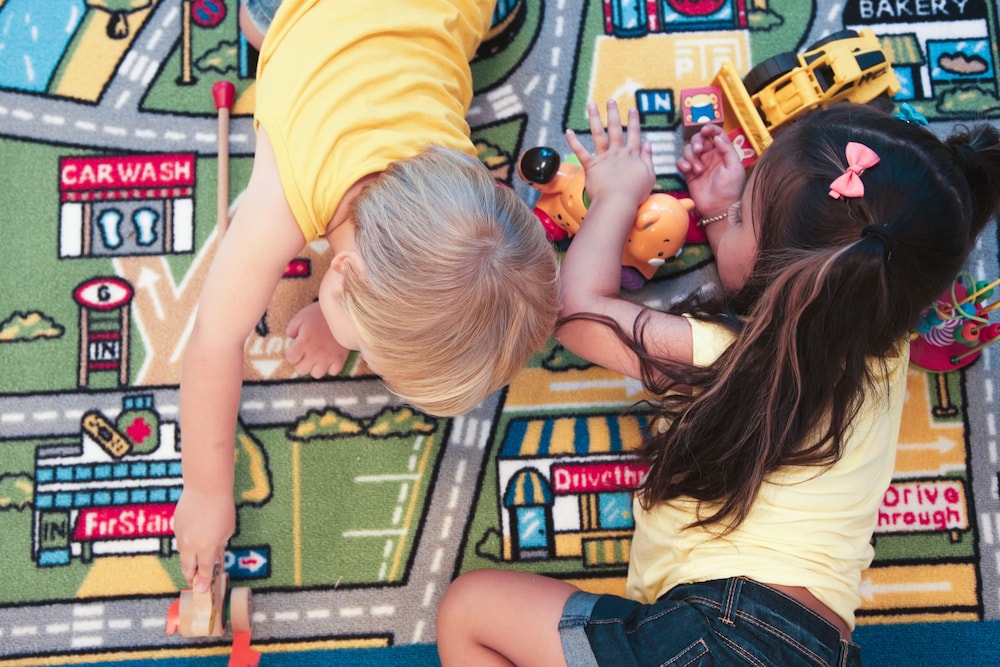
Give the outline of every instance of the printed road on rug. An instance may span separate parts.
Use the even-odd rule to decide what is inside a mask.
[[[250,174],[255,55],[238,36],[234,0],[0,0],[0,281],[0,664],[55,664],[81,660],[217,655],[229,651],[224,641],[194,641],[165,635],[166,609],[184,585],[171,536],[172,511],[181,489],[177,395],[180,359],[202,280],[218,240],[216,207],[219,126],[211,91],[218,80],[234,83],[228,185],[234,200]],[[627,487],[645,472],[633,455],[647,418],[629,407],[644,396],[638,383],[589,365],[550,342],[509,387],[459,419],[436,419],[401,406],[357,359],[341,376],[321,381],[295,378],[283,355],[288,317],[313,299],[324,265],[324,244],[316,243],[290,265],[271,306],[247,344],[245,388],[237,437],[238,528],[225,564],[232,580],[255,591],[254,645],[266,652],[433,643],[435,606],[452,577],[473,567],[509,567],[563,577],[594,591],[623,592],[632,523]],[[683,142],[681,90],[707,85],[727,60],[741,73],[776,54],[798,52],[841,30],[872,29],[892,62],[906,100],[943,132],[955,121],[1000,118],[997,5],[986,0],[920,2],[759,0],[500,0],[492,36],[474,66],[478,92],[469,116],[484,162],[528,200],[534,192],[516,176],[516,158],[528,147],[548,145],[565,154],[564,127],[586,135],[585,103],[612,98],[640,109],[655,155],[661,191],[684,192],[674,164]],[[912,369],[896,475],[879,515],[875,561],[864,577],[860,625],[934,621],[976,622],[1000,618],[995,387],[997,355],[986,348],[966,367],[941,374]],[[692,227],[685,247],[633,296],[655,306],[717,281],[706,244]],[[995,225],[969,262],[970,281],[995,281],[998,273]]]

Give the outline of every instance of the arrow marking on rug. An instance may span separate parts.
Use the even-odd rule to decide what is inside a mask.
[[[929,450],[936,449],[940,454],[944,454],[954,448],[956,443],[953,440],[940,436],[936,442],[918,443],[898,443],[897,448],[904,451],[919,450]]]
[[[633,378],[625,377],[620,380],[565,381],[566,382],[554,382],[550,383],[550,389],[554,392],[558,391],[571,392],[575,392],[590,389],[624,388],[627,396],[631,397],[635,394],[642,392],[644,389],[641,382]]]
[[[864,578],[861,583],[860,590],[861,596],[867,600],[873,600],[875,596],[879,594],[902,593],[937,592],[947,592],[953,590],[952,583],[947,581],[931,582],[916,582],[889,584],[875,584],[870,578]]]
[[[180,376],[181,353],[193,327],[200,287],[207,272],[219,238],[218,230],[214,230],[179,283],[175,283],[170,266],[164,256],[155,257],[151,256],[123,257],[112,259],[116,274],[137,286],[137,297],[133,299],[132,308],[137,326],[146,344],[147,355],[134,380],[135,384],[177,384]],[[172,348],[172,353],[166,358],[156,352]],[[159,339],[163,343],[152,345],[153,339]]]
[[[267,562],[267,558],[261,554],[260,554],[252,550],[249,555],[238,559],[238,563],[241,568],[248,570],[251,572],[256,572],[262,568]]]
[[[154,288],[161,278],[158,275],[147,267],[142,267],[137,282],[137,287],[144,290],[147,290],[150,298],[153,303],[154,310],[158,319],[163,321],[165,314],[159,296]]]

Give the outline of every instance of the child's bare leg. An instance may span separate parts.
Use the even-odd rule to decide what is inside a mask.
[[[239,18],[238,22],[241,30],[249,43],[255,48],[259,50],[263,41],[263,34],[252,21],[244,3],[242,1],[239,7]]]
[[[578,588],[560,580],[526,573],[498,570],[479,570],[464,574],[454,581],[445,593],[438,610],[436,626],[438,652],[444,667],[474,665],[480,667],[516,665],[520,667],[565,665],[558,627],[566,600]]]

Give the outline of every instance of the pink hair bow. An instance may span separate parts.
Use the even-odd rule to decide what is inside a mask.
[[[871,149],[863,144],[856,142],[848,142],[846,146],[846,154],[848,165],[844,173],[833,181],[830,186],[829,195],[834,198],[846,197],[851,198],[862,197],[864,193],[864,186],[860,178],[861,174],[867,169],[877,164],[880,160],[877,154]]]

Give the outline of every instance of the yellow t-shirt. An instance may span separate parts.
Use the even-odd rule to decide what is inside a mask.
[[[423,0],[419,2],[370,3],[333,0],[283,0],[267,32],[258,61],[255,124],[263,127],[272,143],[285,196],[308,242],[322,235],[347,189],[365,175],[383,171],[390,163],[416,155],[431,143],[476,155],[465,116],[472,99],[471,59],[489,28],[495,0]]]
[[[855,421],[841,459],[830,468],[786,467],[771,475],[765,482],[747,519],[732,533],[720,539],[702,529],[684,529],[695,517],[696,501],[682,499],[654,506],[649,512],[634,503],[635,531],[631,549],[627,591],[629,597],[650,604],[676,585],[742,575],[763,583],[805,587],[854,628],[854,611],[859,607],[861,574],[874,557],[870,542],[882,497],[891,480],[905,392],[909,347],[903,342],[896,357],[889,360],[889,390],[887,398],[867,400]],[[721,327],[691,320],[698,364],[711,363],[732,339]]]

